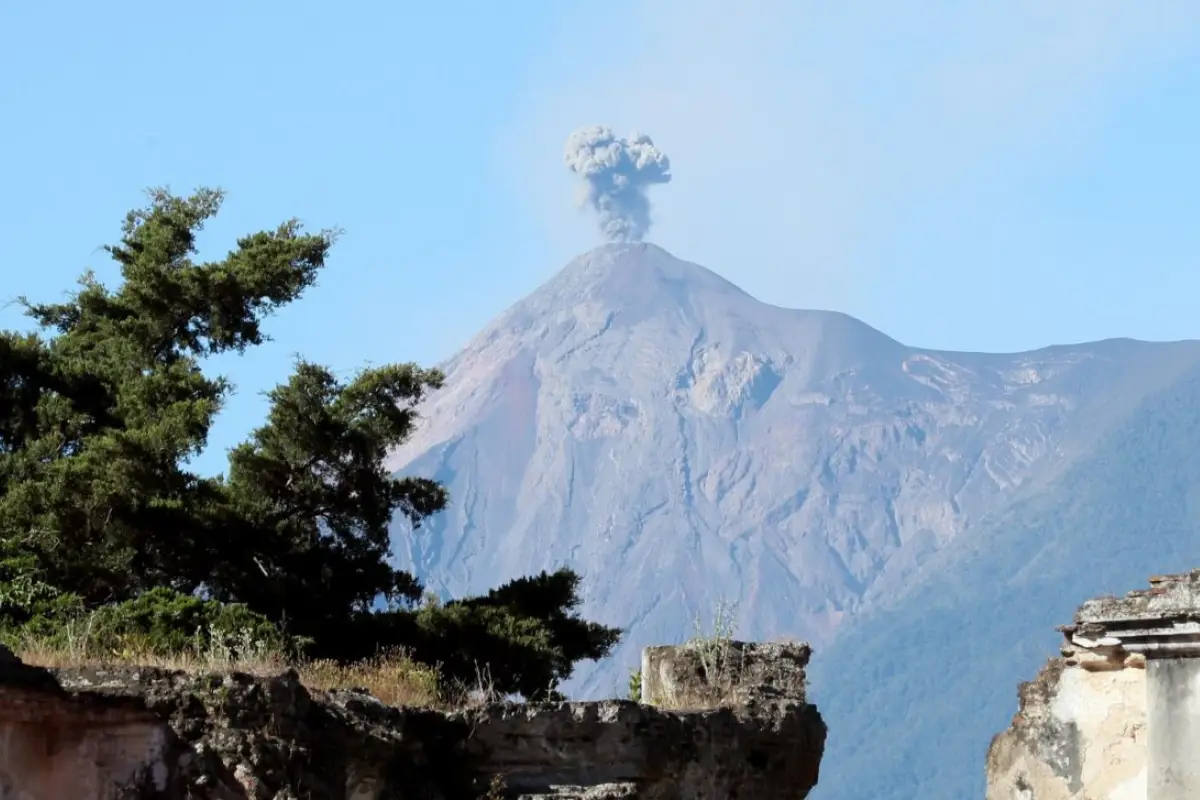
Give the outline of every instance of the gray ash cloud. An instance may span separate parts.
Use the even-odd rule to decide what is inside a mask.
[[[582,179],[579,202],[592,207],[598,215],[602,234],[608,241],[642,241],[651,226],[650,203],[646,192],[651,185],[670,183],[671,175],[669,158],[656,147],[649,136],[637,133],[627,138],[617,137],[609,127],[595,125],[582,127],[572,132],[567,141],[564,156],[567,167]]]

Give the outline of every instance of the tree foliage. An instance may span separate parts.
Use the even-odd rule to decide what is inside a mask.
[[[411,436],[417,419],[414,407],[444,380],[440,372],[405,363],[364,370],[343,382],[328,368],[300,360],[289,380],[271,392],[268,418],[247,440],[231,451],[227,476],[207,478],[188,470],[188,459],[204,450],[211,425],[233,387],[201,370],[206,357],[263,343],[263,322],[271,312],[299,298],[317,279],[336,237],[333,230],[307,234],[297,220],[245,237],[219,262],[196,262],[196,235],[221,207],[221,192],[203,189],[186,198],[155,189],[147,207],[128,213],[120,243],[105,249],[120,266],[122,284],[111,290],[87,272],[75,292],[62,303],[38,304],[19,298],[38,332],[0,331],[0,616],[8,624],[120,603],[164,602],[164,591],[242,605],[293,635],[310,639],[319,654],[344,659],[368,654],[363,649],[403,645],[459,675],[478,669],[480,660],[501,676],[502,690],[542,693],[570,674],[575,661],[607,655],[619,632],[578,618],[578,576],[568,570],[514,581],[482,597],[420,608],[423,586],[414,576],[389,566],[389,524],[399,513],[415,528],[448,502],[443,486],[425,479],[392,477],[384,467],[385,453]],[[175,611],[190,619],[206,607],[185,604]]]

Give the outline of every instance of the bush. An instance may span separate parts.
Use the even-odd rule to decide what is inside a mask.
[[[502,696],[518,694],[530,700],[560,700],[559,685],[571,676],[575,663],[583,659],[597,659],[608,655],[622,631],[582,619],[574,612],[580,603],[580,576],[567,568],[516,579],[480,596],[404,609],[360,615],[353,626],[319,635],[314,651],[318,656],[352,661],[374,656],[363,647],[404,647],[416,661],[436,666],[452,687],[477,685],[482,675],[494,691]]]
[[[33,556],[14,543],[0,539],[0,639],[10,646],[23,636],[46,636],[51,634],[67,620],[76,619],[84,614],[83,600],[76,595],[60,590],[46,581]]]
[[[223,652],[231,659],[247,658],[266,653],[280,653],[289,649],[286,637],[265,617],[239,604],[226,604],[189,595],[165,588],[155,588],[131,600],[101,607],[89,615],[87,625],[90,646],[99,651],[119,654],[126,652],[167,656],[188,652]]]

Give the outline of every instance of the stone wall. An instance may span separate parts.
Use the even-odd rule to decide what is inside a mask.
[[[293,672],[268,679],[241,675],[201,675],[134,669],[44,671],[10,659],[0,665],[0,800],[117,800],[121,798],[320,800],[454,800],[477,797],[699,800],[805,798],[816,781],[826,730],[818,711],[799,697],[772,688],[769,697],[744,706],[677,711],[626,701],[543,704],[497,704],[452,712],[391,708],[360,692],[308,692]],[[807,662],[807,646],[779,649],[794,665],[799,654]]]
[[[1102,597],[1084,603],[1071,624],[1060,628],[1066,639],[1059,658],[1052,659],[1034,681],[1021,685],[1019,709],[1009,729],[994,739],[987,755],[988,800],[1147,800],[1171,800],[1200,797],[1200,669],[1200,569],[1188,574],[1152,577],[1150,588],[1130,592],[1123,597]]]

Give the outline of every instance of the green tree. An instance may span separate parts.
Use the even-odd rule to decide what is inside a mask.
[[[148,206],[127,215],[120,244],[105,249],[120,266],[123,282],[112,291],[87,272],[73,295],[57,305],[20,301],[40,332],[0,332],[0,618],[16,624],[68,607],[95,608],[133,600],[155,589],[205,595],[215,602],[240,604],[337,659],[368,655],[363,648],[409,646],[428,661],[447,661],[456,676],[478,668],[482,657],[503,677],[502,691],[542,692],[569,675],[575,661],[607,655],[620,632],[578,618],[578,576],[568,570],[512,582],[486,595],[433,608],[416,606],[424,588],[414,576],[389,566],[389,523],[399,513],[415,527],[447,503],[445,489],[431,480],[392,477],[384,467],[385,454],[412,435],[416,405],[444,376],[409,363],[364,370],[345,382],[325,367],[300,360],[288,382],[271,391],[268,420],[230,454],[229,475],[205,479],[187,469],[188,459],[204,449],[209,429],[232,389],[227,379],[204,374],[202,359],[264,342],[263,321],[272,311],[299,298],[315,281],[336,238],[333,230],[307,234],[296,220],[246,237],[221,261],[197,263],[195,237],[221,205],[222,193],[203,189],[184,199],[156,189]]]
[[[530,698],[547,699],[557,696],[556,687],[571,674],[577,661],[606,656],[619,639],[620,630],[580,619],[575,612],[580,603],[580,576],[565,567],[554,572],[514,580],[481,596],[425,607],[411,615],[419,632],[409,640],[419,642],[421,653],[451,676],[473,676],[481,666],[486,666],[494,689],[503,693],[518,693]],[[409,615],[401,611],[397,616],[404,622]],[[377,617],[386,624],[388,615]]]
[[[412,406],[430,388],[441,386],[441,374],[406,364],[365,370],[347,384],[340,383],[328,369],[301,361],[288,383],[270,392],[271,407],[267,423],[231,452],[229,481],[223,486],[228,502],[218,525],[233,537],[207,568],[212,591],[305,626],[302,633],[327,642],[345,623],[348,614],[369,613],[378,600],[401,607],[419,600],[424,589],[412,575],[389,567],[389,523],[398,511],[414,525],[446,505],[446,493],[440,485],[426,479],[391,477],[382,466],[388,450],[409,438],[416,418]],[[240,559],[225,556],[237,541]]]
[[[110,291],[87,272],[77,292],[64,303],[39,305],[19,300],[47,337],[6,332],[0,338],[0,401],[8,407],[0,437],[0,536],[21,541],[36,556],[49,584],[67,587],[90,603],[120,600],[157,585],[193,589],[213,540],[205,526],[208,508],[223,503],[222,482],[203,479],[185,470],[186,459],[201,451],[214,418],[231,388],[226,380],[203,375],[199,358],[260,343],[262,317],[298,296],[315,281],[333,239],[332,234],[304,235],[296,221],[240,240],[237,249],[218,263],[193,264],[196,234],[220,207],[221,193],[203,190],[184,200],[157,190],[149,207],[127,215],[121,245],[105,248],[120,265],[124,280],[119,290]]]

